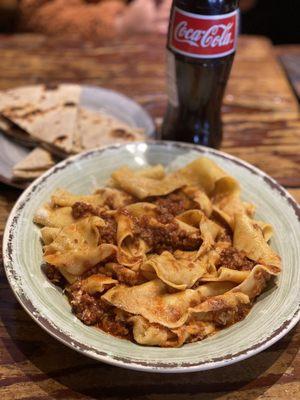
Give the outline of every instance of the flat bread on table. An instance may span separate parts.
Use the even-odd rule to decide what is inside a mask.
[[[55,163],[51,155],[62,159],[72,154],[76,154],[82,151],[116,143],[121,144],[144,139],[144,130],[132,127],[101,110],[97,110],[86,108],[80,104],[82,89],[81,85],[69,84],[61,84],[56,86],[36,85],[17,88],[0,92],[0,130],[6,135],[26,147],[37,148],[13,168],[12,175],[14,180],[30,181],[38,177]]]
[[[39,177],[48,170],[37,170],[31,171],[13,170],[13,180],[16,181],[24,181],[29,182]]]
[[[143,130],[137,128],[131,127],[126,124],[107,114],[103,113],[99,113],[89,109],[80,107],[78,114],[78,119],[77,144],[84,150],[90,149],[106,145],[118,143],[127,143],[144,139]]]
[[[16,180],[30,180],[34,179],[38,177],[54,165],[55,161],[50,153],[42,148],[38,147],[31,152],[22,160],[14,166],[13,171],[13,178]]]
[[[77,117],[78,107],[81,90],[79,85],[64,84],[50,87],[42,85],[30,86],[18,88],[2,92],[0,98],[0,113],[5,117],[24,130],[32,137],[61,149],[68,154],[73,152],[73,139],[77,124]]]
[[[17,142],[26,147],[35,147],[38,143],[36,139],[35,139],[31,136],[25,131],[4,117],[0,115],[0,131],[10,138]]]
[[[82,88],[78,85],[66,84],[51,87],[39,85],[17,88],[2,92],[0,98],[0,114],[8,121],[4,130],[9,135],[8,123],[12,124],[20,130],[14,131],[13,136],[23,140],[25,144],[38,141],[44,148],[61,157],[80,152],[80,151],[114,143],[125,143],[144,139],[143,130],[131,127],[108,114],[81,107],[79,103]]]

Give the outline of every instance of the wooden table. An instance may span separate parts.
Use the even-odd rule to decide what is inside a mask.
[[[300,398],[300,328],[295,328],[285,337],[266,351],[239,364],[213,371],[180,375],[160,375],[133,372],[104,365],[82,356],[59,343],[37,326],[17,303],[1,267],[0,282],[1,286],[0,295],[0,391],[1,399],[136,399],[158,400],[164,398],[169,400],[208,399],[252,400],[257,399],[295,400]],[[118,90],[132,97],[143,105],[160,124],[166,103],[164,73],[164,39],[156,36],[133,37],[108,45],[77,44],[47,40],[39,36],[22,35],[13,37],[0,37],[0,88],[47,81],[60,82],[72,81],[103,86]],[[296,102],[281,69],[274,59],[269,42],[258,38],[242,38],[237,58],[228,89],[224,107],[225,134],[223,149],[256,165],[275,178],[300,201],[300,124]],[[0,188],[0,232],[2,235],[7,217],[20,192],[2,184]]]

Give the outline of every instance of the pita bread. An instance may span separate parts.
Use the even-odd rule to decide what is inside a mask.
[[[42,148],[38,147],[32,151],[22,160],[14,166],[15,169],[20,170],[36,170],[47,169],[51,167],[55,164],[55,162],[51,154]]]
[[[16,119],[20,119],[20,124],[26,124],[26,120],[22,121],[27,117],[31,118],[39,111],[47,111],[61,105],[72,102],[76,105],[79,103],[79,100],[81,89],[79,85],[65,84],[54,86],[36,85],[21,87],[1,92],[0,103],[0,112],[11,120]]]
[[[78,106],[81,89],[79,85],[61,85],[51,88],[41,85],[13,89],[2,93],[0,97],[0,113],[23,129],[35,138],[60,148],[67,153],[72,153],[73,147],[73,137],[77,124],[77,118]]]
[[[64,158],[70,154],[76,154],[83,150],[91,149],[105,145],[117,143],[126,143],[144,139],[143,130],[131,127],[109,115],[85,108],[79,107],[81,89],[79,85],[64,84],[54,87],[48,87],[41,85],[23,87],[5,91],[0,93],[0,116],[3,128],[6,134],[29,146],[38,144],[59,157]]]
[[[48,170],[44,169],[46,170],[35,170],[31,171],[29,170],[27,171],[14,169],[13,172],[13,180],[19,181],[17,180],[24,181],[30,181],[35,179],[42,175],[42,174]]]
[[[37,178],[49,168],[53,166],[55,162],[51,154],[42,148],[38,147],[31,152],[22,160],[14,166],[13,171],[13,178],[21,180],[31,180]]]
[[[77,137],[79,136],[81,144],[82,150],[90,149],[110,144],[121,143],[126,143],[144,139],[143,130],[137,128],[133,128],[109,115],[102,113],[101,114],[85,108],[80,108],[78,115],[78,128]]]
[[[17,126],[15,125],[4,117],[0,116],[0,131],[10,138],[11,138],[22,145],[28,147],[33,147],[37,145],[37,141],[34,139],[26,132]]]
[[[73,106],[71,107],[61,106],[61,107],[53,109],[43,113],[33,121],[29,123],[28,130],[32,135],[61,149],[67,153],[72,153],[73,147],[73,134],[76,128],[76,121],[77,107]]]

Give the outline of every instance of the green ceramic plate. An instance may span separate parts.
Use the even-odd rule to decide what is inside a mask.
[[[272,179],[259,170],[240,160],[220,152],[202,147],[176,143],[138,143],[122,146],[113,146],[92,151],[73,157],[57,165],[32,184],[22,195],[11,212],[4,235],[4,262],[8,279],[17,298],[24,308],[39,325],[56,338],[79,352],[103,362],[132,369],[159,372],[184,372],[197,371],[220,367],[245,359],[267,348],[281,338],[296,324],[300,317],[300,248],[299,243],[300,231],[299,226],[300,208],[287,192]],[[69,304],[61,292],[47,281],[41,270],[42,251],[39,230],[32,221],[35,210],[43,203],[47,201],[54,190],[59,187],[64,187],[76,193],[87,193],[104,184],[112,171],[125,164],[135,168],[158,163],[175,168],[182,166],[202,155],[211,158],[241,182],[244,199],[257,205],[257,218],[265,220],[272,224],[276,232],[271,244],[282,257],[283,271],[276,283],[261,296],[246,319],[204,341],[185,345],[181,348],[169,349],[139,346],[128,341],[112,337],[95,328],[84,326],[71,312]]]

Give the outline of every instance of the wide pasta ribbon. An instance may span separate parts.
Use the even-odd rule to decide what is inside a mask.
[[[95,206],[101,206],[104,204],[104,200],[102,195],[100,194],[86,195],[75,195],[63,189],[57,189],[51,197],[51,205],[53,208],[57,206],[62,207],[71,207],[77,202],[81,202],[87,204],[89,204]]]
[[[249,297],[245,294],[240,292],[235,292],[231,291],[221,295],[209,298],[205,301],[198,305],[194,307],[189,309],[189,314],[190,312],[192,318],[201,321],[217,322],[223,325],[233,322],[231,317],[235,318],[235,314],[237,314],[238,308],[244,305],[248,305],[250,301]]]
[[[141,315],[152,323],[157,323],[170,328],[178,328],[184,324],[188,317],[188,310],[192,303],[199,303],[199,295],[196,291],[188,289],[184,291],[170,294],[168,291],[168,286],[161,281],[157,279],[137,286],[129,287],[123,285],[119,285],[106,292],[101,298],[116,307],[135,315]]]
[[[59,268],[61,272],[69,281],[73,281],[79,276],[102,261],[108,258],[116,252],[116,246],[105,244],[98,245],[100,238],[99,229],[96,227],[105,225],[104,221],[97,217],[90,217],[84,219],[77,223],[62,228],[53,241],[44,247],[44,261]]]
[[[157,165],[144,168],[137,171],[136,172],[137,175],[142,177],[154,179],[158,180],[162,180],[166,175],[164,167],[160,164],[157,164]]]
[[[200,260],[193,261],[186,259],[176,259],[170,252],[166,251],[159,255],[155,255],[153,256],[141,266],[141,269],[148,279],[154,279],[155,275],[168,285],[178,290],[184,290],[192,287],[199,278],[201,278],[206,271],[206,264],[201,262]]]
[[[134,196],[141,200],[151,196],[163,196],[168,194],[186,185],[186,182],[180,176],[174,175],[169,175],[164,178],[160,179],[155,179],[138,173],[133,171],[127,167],[123,167],[112,174],[113,182],[119,187]]]
[[[242,251],[246,254],[248,258],[260,264],[266,265],[271,270],[275,273],[279,273],[281,269],[281,259],[275,252],[268,244],[265,239],[262,228],[253,221],[246,215],[241,213],[235,215],[235,226],[233,240],[233,245],[237,250]]]
[[[223,232],[223,229],[217,224],[211,220],[208,219],[202,211],[198,210],[189,210],[176,217],[177,222],[178,221],[199,229],[200,231],[201,238],[203,242],[197,253],[196,258],[199,258],[209,251],[215,242],[218,235]]]
[[[207,281],[205,282],[214,281],[224,281],[229,282],[240,283],[247,279],[250,274],[250,271],[240,271],[231,269],[224,267],[220,267],[222,268],[219,268],[215,276],[209,274],[202,277],[200,281]]]
[[[140,265],[145,258],[145,254],[149,250],[145,242],[135,234],[134,218],[144,215],[150,216],[155,215],[155,211],[156,206],[150,203],[136,203],[122,209],[116,216],[118,226],[117,229],[117,237],[118,251],[117,258],[119,263],[132,268],[133,269],[138,269]]]
[[[156,324],[152,324],[144,318],[140,316],[133,316],[130,320],[133,324],[133,333],[135,341],[140,344],[149,346],[172,347],[179,347],[183,345],[186,340],[192,337],[200,341],[217,330],[215,325],[209,322],[201,321],[192,321],[181,327],[176,329],[170,329]]]
[[[106,290],[119,283],[118,282],[118,281],[107,276],[102,274],[94,274],[83,280],[80,288],[91,295],[98,293],[101,293]]]
[[[239,183],[233,178],[229,176],[227,176],[220,179],[216,182],[215,187],[211,195],[212,196],[213,210],[215,214],[216,214],[231,227],[232,231],[234,228],[234,217],[236,213],[244,213],[250,216],[252,216],[255,210],[254,206],[248,203],[242,202],[241,197],[241,191]]]
[[[186,184],[186,185],[195,186],[205,191],[205,193],[209,195],[213,191],[215,187],[215,183],[221,178],[228,174],[219,167],[211,160],[205,157],[201,157],[188,164],[186,167],[180,169],[174,173],[174,175],[182,177]]]
[[[42,242],[43,240],[44,245],[48,245],[53,242],[59,233],[61,229],[62,228],[48,227],[43,227],[41,230]]]
[[[213,209],[211,201],[205,192],[194,186],[188,186],[181,189],[184,194],[191,200],[195,202],[208,218],[211,214],[213,210]]]
[[[36,212],[34,216],[34,222],[40,225],[48,227],[60,228],[65,227],[72,224],[76,222],[76,221],[72,214],[72,207],[53,207],[49,204],[45,204],[39,208]]]
[[[229,291],[233,288],[233,284],[225,282],[213,282],[205,284],[194,290],[190,289],[174,293],[169,293],[168,286],[158,279],[136,286],[130,287],[123,285],[118,285],[106,292],[101,298],[114,306],[132,314],[142,316],[151,323],[156,323],[171,329],[175,329],[181,327],[188,320],[190,313],[190,308],[193,312],[195,306],[199,305],[207,297],[220,295]]]
[[[158,324],[152,324],[141,316],[135,316],[130,318],[130,320],[133,324],[133,335],[136,342],[143,345],[153,346],[170,347],[178,347],[182,346],[185,341],[187,337],[187,333],[185,327],[178,328],[172,330]]]
[[[274,268],[263,265],[256,265],[252,270],[247,278],[239,285],[232,289],[232,292],[240,292],[246,294],[250,299],[254,299],[256,297],[262,292],[265,287],[266,283],[270,277],[270,276],[274,275],[278,275],[279,271],[274,270]]]
[[[96,195],[100,196],[103,202],[103,204],[108,205],[111,209],[116,210],[122,207],[126,206],[134,201],[133,197],[127,193],[121,190],[113,188],[101,188],[96,190],[95,195]]]

